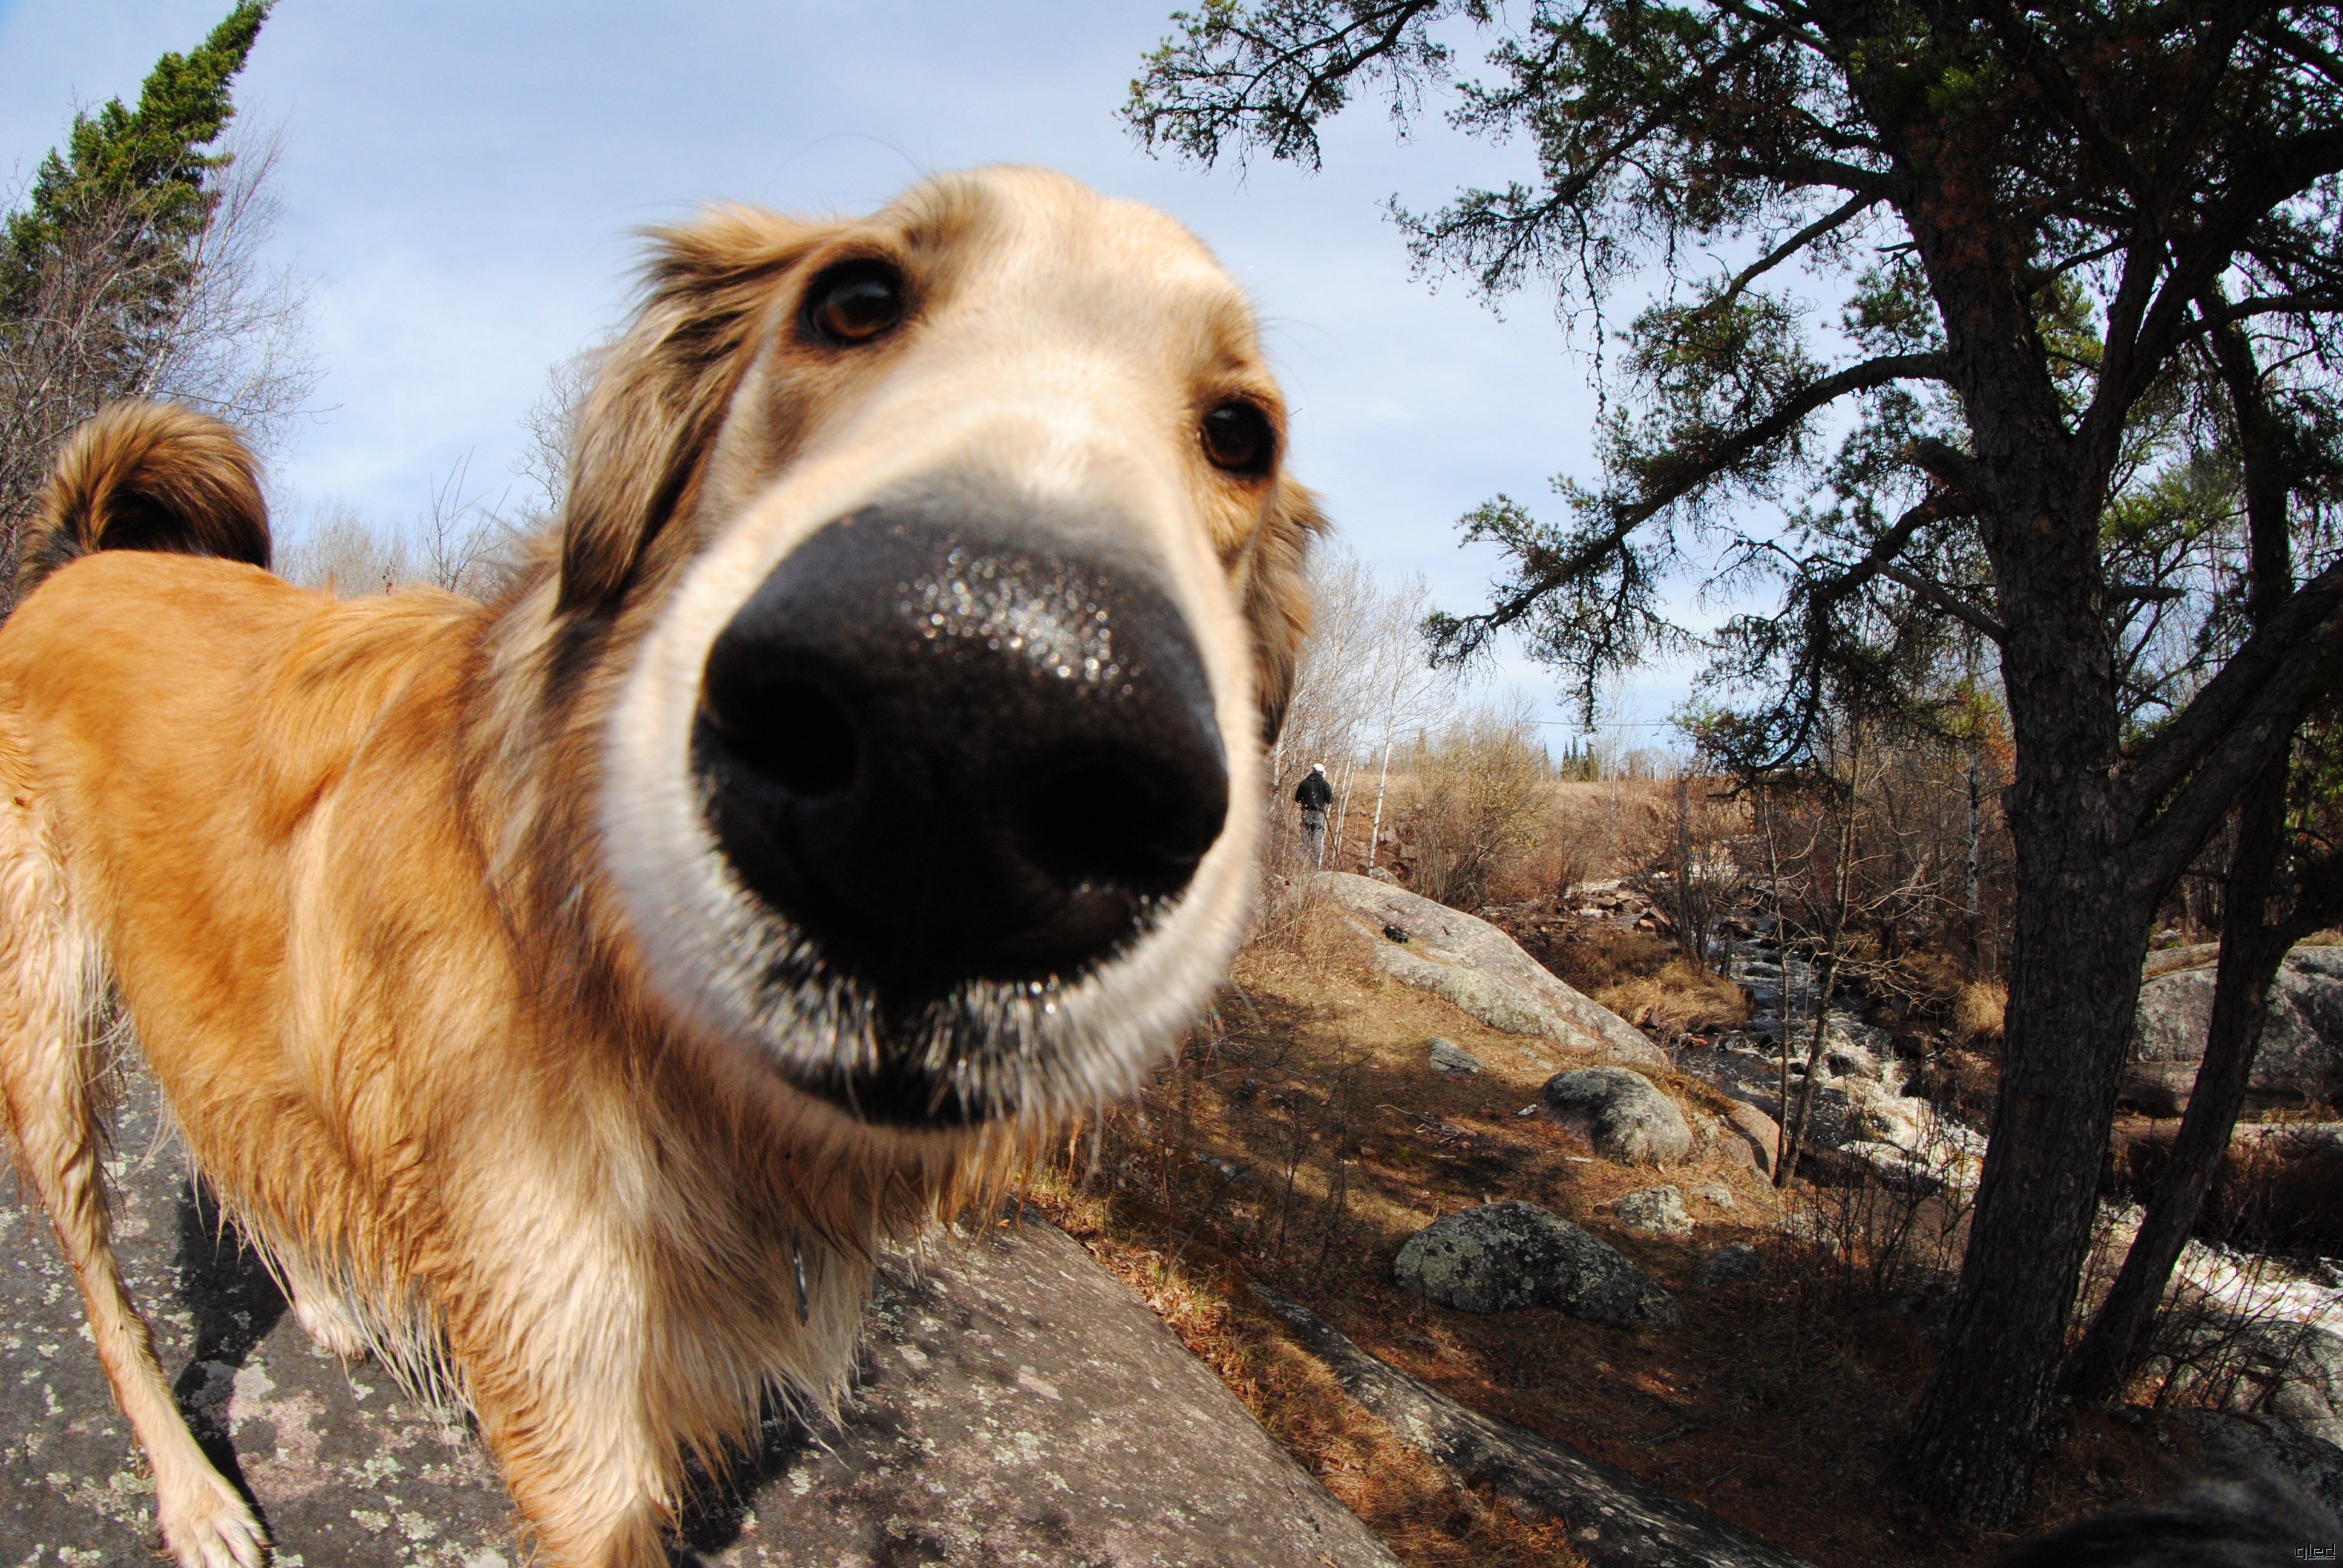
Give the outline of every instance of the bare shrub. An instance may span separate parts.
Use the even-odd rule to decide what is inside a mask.
[[[599,346],[584,349],[549,367],[545,389],[520,419],[528,441],[511,466],[528,488],[520,508],[525,517],[542,518],[559,515],[566,501],[570,465],[575,454],[577,426],[586,400],[608,347]]]
[[[1637,868],[1630,880],[1671,920],[1693,970],[1704,979],[1716,956],[1720,921],[1742,900],[1745,883],[1744,842],[1751,832],[1751,814],[1745,801],[1731,791],[1724,779],[1697,778],[1687,769],[1674,778],[1669,809],[1643,822],[1635,852]]]
[[[1816,1161],[1818,1180],[1793,1184],[1785,1191],[1784,1233],[1814,1248],[1830,1283],[1843,1294],[1873,1298],[1936,1293],[1947,1287],[1957,1271],[1974,1204],[1977,1151],[1957,1126],[1926,1113],[1917,1149],[1863,1158],[1841,1151]]]
[[[418,580],[419,573],[411,542],[400,534],[384,532],[368,526],[353,507],[337,502],[314,514],[305,528],[276,550],[276,570],[287,580],[314,590],[348,597],[388,591],[400,584]]]
[[[1525,890],[1509,878],[1535,841],[1549,774],[1548,760],[1523,703],[1503,709],[1477,708],[1434,737],[1420,737],[1404,758],[1405,801],[1399,814],[1400,859],[1408,886],[1420,895],[1459,909],[1476,909],[1500,897]]]
[[[1338,544],[1321,548],[1311,559],[1313,628],[1300,659],[1291,704],[1270,760],[1271,835],[1267,859],[1273,871],[1301,869],[1307,857],[1292,792],[1313,764],[1323,764],[1334,793],[1322,862],[1327,869],[1365,870],[1379,863],[1394,739],[1409,729],[1437,724],[1451,708],[1457,686],[1453,673],[1433,668],[1419,627],[1429,607],[1428,590],[1420,577],[1386,585],[1352,551]]]

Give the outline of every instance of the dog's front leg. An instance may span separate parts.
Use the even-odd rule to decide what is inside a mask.
[[[443,1325],[481,1434],[526,1522],[538,1568],[666,1568],[680,1453],[673,1432],[658,1427],[644,1391],[655,1314],[624,1242],[595,1213],[572,1211],[564,1221],[537,1232],[474,1240],[467,1248],[474,1256],[527,1255],[528,1267],[488,1271],[473,1278],[475,1287],[443,1298]],[[513,1204],[508,1217],[558,1212],[561,1199]]]
[[[666,1484],[622,1410],[628,1402],[612,1391],[600,1402],[554,1412],[541,1408],[531,1416],[481,1409],[482,1430],[533,1538],[537,1568],[669,1568],[668,1544],[674,1512],[665,1500]]]

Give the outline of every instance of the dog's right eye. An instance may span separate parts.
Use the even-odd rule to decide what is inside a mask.
[[[897,326],[904,313],[904,292],[901,276],[890,265],[874,260],[859,260],[836,266],[818,276],[807,297],[803,322],[809,336],[832,345],[855,345],[873,340]]]

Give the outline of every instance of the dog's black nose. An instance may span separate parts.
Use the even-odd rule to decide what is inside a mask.
[[[705,668],[694,754],[722,851],[750,891],[804,931],[815,962],[870,979],[902,1000],[940,996],[964,980],[1069,978],[1126,943],[1157,903],[1181,892],[1223,826],[1228,799],[1227,764],[1202,658],[1183,618],[1141,557],[1106,548],[1043,542],[1071,537],[1000,502],[958,496],[871,508],[828,525],[786,558],[718,636]]]

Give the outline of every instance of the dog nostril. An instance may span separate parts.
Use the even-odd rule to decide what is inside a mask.
[[[1195,790],[1196,799],[1182,799],[1184,791],[1167,782],[1162,759],[1116,759],[1081,763],[1057,773],[1028,795],[1018,813],[1016,833],[1021,851],[1034,865],[1068,888],[1111,886],[1143,895],[1169,895],[1183,887],[1219,833],[1225,813],[1225,791]]]
[[[850,720],[842,705],[820,687],[801,679],[760,680],[749,676],[719,680],[712,670],[703,708],[717,730],[741,762],[799,799],[816,801],[845,794],[856,779],[860,749]]]

